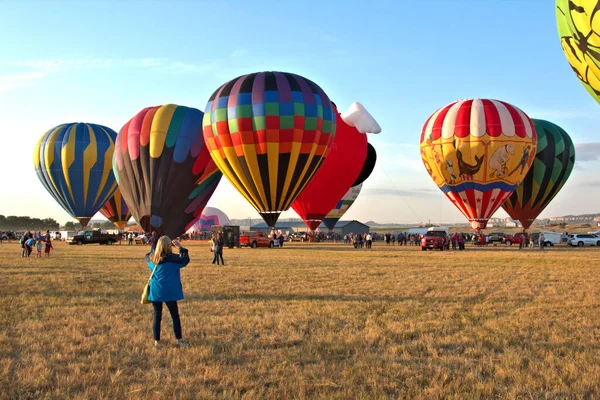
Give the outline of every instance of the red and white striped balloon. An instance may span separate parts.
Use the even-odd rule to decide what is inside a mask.
[[[522,180],[533,162],[537,140],[533,124],[527,115],[517,107],[502,101],[485,99],[459,100],[439,109],[430,116],[424,125],[421,135],[421,156],[427,170],[437,185],[455,205],[470,220],[472,229],[484,229],[488,220],[511,194]]]

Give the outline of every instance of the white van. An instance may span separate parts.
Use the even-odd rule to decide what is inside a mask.
[[[562,233],[553,231],[545,230],[541,230],[540,233],[544,235],[544,245],[547,246],[553,246],[554,244],[558,244],[562,243]]]

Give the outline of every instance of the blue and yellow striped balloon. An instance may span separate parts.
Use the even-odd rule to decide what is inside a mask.
[[[112,169],[112,161],[117,133],[109,128],[97,124],[77,123],[69,123],[57,126],[46,132],[37,143],[34,153],[34,163],[38,177],[44,186],[56,201],[73,217],[79,220],[81,224],[85,227],[89,221],[113,195],[117,189],[117,185]]]

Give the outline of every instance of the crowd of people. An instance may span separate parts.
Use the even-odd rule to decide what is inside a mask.
[[[35,246],[36,252],[36,257],[42,258],[42,253],[44,253],[46,257],[50,257],[50,253],[53,248],[51,236],[49,230],[43,236],[40,230],[37,233],[27,232],[22,236],[20,240],[21,248],[21,257],[30,257]]]

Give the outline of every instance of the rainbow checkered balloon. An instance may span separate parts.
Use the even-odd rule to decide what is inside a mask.
[[[203,122],[203,131],[206,145],[213,159],[221,171],[233,185],[254,207],[269,226],[274,226],[280,213],[287,210],[314,175],[325,158],[335,133],[337,112],[329,98],[319,86],[310,80],[294,74],[281,72],[261,72],[242,76],[227,82],[214,92],[206,107]]]

